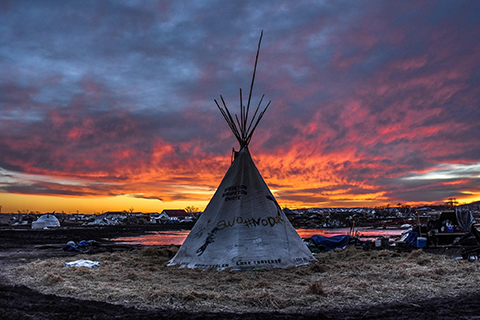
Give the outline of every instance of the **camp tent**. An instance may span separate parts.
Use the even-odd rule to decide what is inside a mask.
[[[475,224],[475,220],[471,212],[471,211],[456,207],[455,210],[455,214],[457,219],[458,225],[464,232],[469,232],[472,230],[472,226]]]
[[[52,214],[46,214],[41,216],[37,219],[38,220],[32,222],[32,229],[38,229],[51,228],[60,227],[60,223],[58,219]]]
[[[285,215],[261,176],[252,159],[248,146],[254,130],[270,103],[270,101],[262,112],[258,112],[263,96],[252,118],[248,122],[248,117],[250,102],[261,39],[260,38],[247,108],[241,106],[240,117],[234,115],[238,122],[234,121],[222,97],[223,108],[215,101],[221,112],[240,144],[240,151],[235,153],[235,158],[217,190],[204,211],[175,256],[168,264],[184,267],[208,269],[208,268],[219,269],[231,268],[235,269],[256,268],[277,268],[303,265],[315,260],[307,246],[302,240]],[[242,95],[240,89],[240,102],[242,106]]]

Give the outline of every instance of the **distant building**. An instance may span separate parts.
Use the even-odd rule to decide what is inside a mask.
[[[164,209],[160,214],[153,216],[152,217],[152,222],[155,223],[164,223],[175,222],[188,221],[192,220],[192,219],[191,215],[186,212],[185,210],[181,209]]]
[[[15,215],[11,214],[0,214],[0,225],[7,225],[11,224],[12,220],[13,222],[15,218]]]
[[[174,210],[168,209],[161,211],[161,214],[165,214],[169,217],[171,218],[174,217],[179,218],[177,219],[182,220],[190,216],[184,209],[176,209]]]
[[[297,213],[288,208],[283,208],[283,211],[286,216],[289,220],[290,221],[292,221],[297,215]]]

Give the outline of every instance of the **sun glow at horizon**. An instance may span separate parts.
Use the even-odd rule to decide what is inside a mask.
[[[19,212],[24,213],[32,211],[47,212],[51,212],[56,211],[57,213],[64,212],[68,214],[76,213],[93,214],[97,214],[109,211],[128,211],[132,208],[137,212],[160,212],[165,209],[183,209],[189,206],[193,206],[203,210],[206,205],[204,201],[177,201],[165,203],[158,200],[148,199],[141,199],[128,196],[102,197],[78,197],[74,198],[68,197],[55,197],[51,196],[0,194],[0,205],[2,205],[1,213],[15,213]]]
[[[214,2],[179,7],[176,2],[161,8],[145,1],[125,3],[112,1],[109,6],[81,6],[76,1],[46,8],[39,2],[10,1],[0,8],[3,42],[0,46],[0,204],[2,212],[31,210],[38,211],[93,212],[130,210],[153,211],[191,206],[205,208],[230,165],[230,149],[238,146],[232,126],[255,131],[248,148],[261,175],[282,206],[297,207],[327,207],[382,206],[388,204],[440,204],[450,198],[466,201],[480,199],[480,107],[479,55],[480,39],[480,2],[420,2],[413,0],[344,5],[340,2],[314,2],[308,5],[280,0],[276,6],[257,6],[252,2],[243,2],[241,11],[235,2],[222,1],[224,16],[215,14],[218,4]],[[259,29],[265,16],[272,16],[257,56]],[[245,120],[259,115],[270,99],[271,104],[258,126]],[[233,114],[224,116],[214,103],[214,98],[222,106],[219,95]],[[256,77],[252,90],[248,91],[254,64]],[[119,19],[100,19],[106,15],[114,15]],[[244,28],[235,27],[247,21]],[[85,28],[91,22],[96,28]],[[59,21],[63,28],[52,22]]]

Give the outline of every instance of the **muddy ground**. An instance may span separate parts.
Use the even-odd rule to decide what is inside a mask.
[[[372,307],[367,305],[353,309],[339,309],[332,305],[331,309],[304,311],[300,314],[277,312],[256,312],[236,314],[226,313],[208,313],[191,310],[153,309],[143,310],[121,305],[43,294],[21,285],[17,285],[5,276],[8,270],[38,259],[76,255],[76,253],[62,251],[54,246],[38,250],[39,245],[51,244],[56,245],[64,244],[68,241],[96,240],[103,244],[95,251],[137,250],[140,246],[128,246],[110,242],[105,239],[121,236],[139,235],[153,228],[139,225],[138,227],[75,228],[52,230],[14,230],[5,228],[0,230],[0,319],[163,319],[278,319],[466,319],[480,319],[480,294],[476,293],[459,297],[444,299],[428,299],[416,301],[398,301],[397,303]],[[159,226],[155,230],[163,227]]]

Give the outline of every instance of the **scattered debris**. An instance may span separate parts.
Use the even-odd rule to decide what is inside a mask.
[[[88,250],[93,246],[100,246],[99,242],[94,240],[90,240],[86,241],[87,240],[83,240],[75,244],[75,242],[74,241],[70,241],[64,246],[62,248],[63,251],[69,251],[84,252]]]
[[[78,261],[69,262],[65,263],[64,267],[80,267],[95,268],[99,267],[99,263],[100,264],[98,261],[84,260],[76,260]]]

